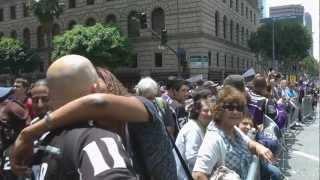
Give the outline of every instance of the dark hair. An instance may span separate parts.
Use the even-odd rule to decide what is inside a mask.
[[[254,79],[252,85],[253,83],[253,88],[254,92],[262,96],[266,96],[264,97],[268,96],[267,89],[267,83],[266,79],[262,76],[256,76]]]
[[[103,80],[106,85],[107,89],[107,93],[113,94],[116,95],[121,95],[123,96],[130,95],[128,92],[128,91],[123,85],[116,77],[115,75],[110,72],[107,68],[100,67],[96,67],[96,71],[97,71],[99,77]]]
[[[213,94],[212,93],[208,88],[202,87],[200,87],[196,89],[192,92],[192,98],[194,102],[200,99],[205,99],[209,97],[209,96]]]
[[[190,116],[189,117],[194,120],[198,120],[199,115],[202,107],[202,102],[204,102],[209,106],[211,104],[210,101],[204,98],[200,98],[193,102],[190,112]]]
[[[17,78],[16,80],[15,78],[15,83],[19,83],[23,85],[22,86],[25,88],[28,88],[29,84],[27,80],[23,78]]]
[[[169,76],[167,80],[166,87],[167,90],[172,89],[177,78],[176,76]]]
[[[173,82],[172,86],[173,84],[172,89],[177,91],[184,85],[188,86],[188,85],[187,81],[186,81],[182,79],[177,79]]]
[[[215,122],[215,123],[219,124],[222,119],[222,117],[224,113],[223,105],[226,103],[236,103],[240,106],[241,106],[245,107],[247,103],[246,99],[243,93],[236,89],[236,88],[226,85],[228,86],[224,86],[222,90],[220,91],[218,95],[218,99],[215,105],[214,105],[212,113],[213,113],[213,119]]]

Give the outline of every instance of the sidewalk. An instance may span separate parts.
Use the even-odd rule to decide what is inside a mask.
[[[290,151],[285,155],[285,160],[281,167],[283,167],[283,171],[288,179],[293,180],[299,180],[303,179],[308,180],[319,180],[319,173],[320,169],[319,164],[319,131],[320,127],[319,120],[320,107],[318,103],[318,105],[314,118],[308,119],[302,128],[295,130],[291,131],[288,136],[290,140],[287,140],[287,144]]]

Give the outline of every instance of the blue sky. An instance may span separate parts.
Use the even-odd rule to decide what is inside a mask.
[[[313,39],[313,47],[314,51],[313,54],[316,59],[319,60],[319,15],[319,0],[266,0],[267,2],[267,15],[269,15],[269,7],[284,5],[295,4],[299,4],[303,6],[304,6],[305,12],[309,12],[310,13],[312,17],[312,21]]]

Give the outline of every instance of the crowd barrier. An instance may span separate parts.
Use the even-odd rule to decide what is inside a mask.
[[[284,132],[289,130],[290,127],[294,126],[297,121],[298,121],[299,115],[299,109],[303,120],[312,116],[314,112],[313,113],[312,102],[313,100],[311,95],[307,95],[302,99],[302,103],[300,105],[297,99],[291,99],[288,103],[288,119],[286,123],[286,128],[285,126]],[[260,165],[259,161],[260,161],[258,157],[254,156],[254,158],[250,165],[246,180],[260,180]]]
[[[306,96],[302,99],[301,108],[302,106],[301,111],[303,120],[310,117],[310,115],[311,117],[313,113],[312,102],[313,101],[312,97],[313,99],[312,95],[308,95]]]
[[[248,174],[247,175],[246,180],[260,180],[260,161],[258,157],[256,156],[254,156],[249,168]]]

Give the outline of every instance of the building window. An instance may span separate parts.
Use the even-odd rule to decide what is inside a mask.
[[[253,17],[252,10],[250,10],[250,22],[254,21],[253,20]]]
[[[240,69],[240,59],[241,58],[237,57],[237,69]]]
[[[0,37],[1,39],[4,35],[4,33],[2,32],[0,32]]]
[[[227,66],[227,55],[224,55],[224,68],[228,67]]]
[[[108,15],[106,18],[106,22],[105,20],[106,24],[115,24],[117,20],[116,21],[116,16],[113,14]]]
[[[39,26],[37,30],[37,46],[40,50],[40,48],[44,48],[45,46],[45,39],[44,35],[45,37],[44,29],[41,27],[43,26]]]
[[[68,23],[68,30],[74,29],[72,28],[76,25],[76,21],[72,20]]]
[[[17,39],[17,32],[14,30],[13,29],[10,33],[10,37],[14,39]]]
[[[155,67],[162,67],[162,60],[163,56],[162,58],[162,53],[155,53]]]
[[[224,4],[225,2],[226,4],[226,0],[222,0]]]
[[[230,8],[233,8],[233,0],[230,0]]]
[[[218,68],[220,64],[219,59],[219,52],[217,52],[216,55],[216,65]]]
[[[58,24],[54,24],[52,30],[52,35],[53,37],[60,34],[60,26]]]
[[[93,18],[89,18],[85,21],[85,25],[88,26],[94,26],[96,24],[96,20]]]
[[[241,30],[241,44],[244,44],[244,27],[242,27]]]
[[[210,50],[208,53],[208,66],[211,67],[211,64],[212,54]]]
[[[239,12],[239,0],[236,0],[236,12]]]
[[[3,9],[0,9],[0,22],[4,20],[4,14]]]
[[[256,14],[254,12],[254,24],[256,24]]]
[[[95,2],[95,0],[87,0],[87,5],[93,5]]]
[[[246,13],[246,17],[248,20],[248,7],[245,8],[246,12],[244,13]]]
[[[247,58],[246,65],[247,70],[249,67],[249,60]]]
[[[220,24],[219,19],[219,13],[217,10],[215,13],[215,35],[218,36],[219,36],[219,22]]]
[[[137,14],[137,12],[133,11],[129,14],[128,19],[128,37],[136,37],[140,36],[140,27],[139,18]]]
[[[16,6],[11,6],[10,9],[10,18],[12,19],[16,19]]]
[[[30,13],[29,15],[29,7],[25,4],[27,3],[23,3],[23,17],[29,17]]]
[[[236,41],[238,45],[239,43],[239,24],[237,22],[236,29]]]
[[[74,8],[76,8],[76,0],[69,0],[69,4],[67,5],[69,5],[69,9]]]
[[[250,37],[249,36],[249,32],[247,28],[246,31],[246,44],[247,44]]]
[[[231,56],[231,68],[235,67],[234,66],[234,58],[235,57]]]
[[[227,37],[227,18],[225,15],[223,18],[223,38],[226,39]]]
[[[233,22],[231,19],[230,24],[230,41],[233,41]]]
[[[245,15],[244,14],[244,5],[245,4],[241,3],[241,16]]]
[[[138,66],[138,55],[136,52],[134,55],[133,53],[131,57],[132,61],[130,62],[132,62],[131,67],[133,68],[137,68]]]
[[[23,31],[23,42],[26,47],[29,48],[31,47],[30,34],[30,30],[27,28],[26,27]]]
[[[165,28],[165,14],[163,9],[161,8],[157,8],[152,11],[152,28],[155,32],[160,33],[161,33],[161,30]]]

